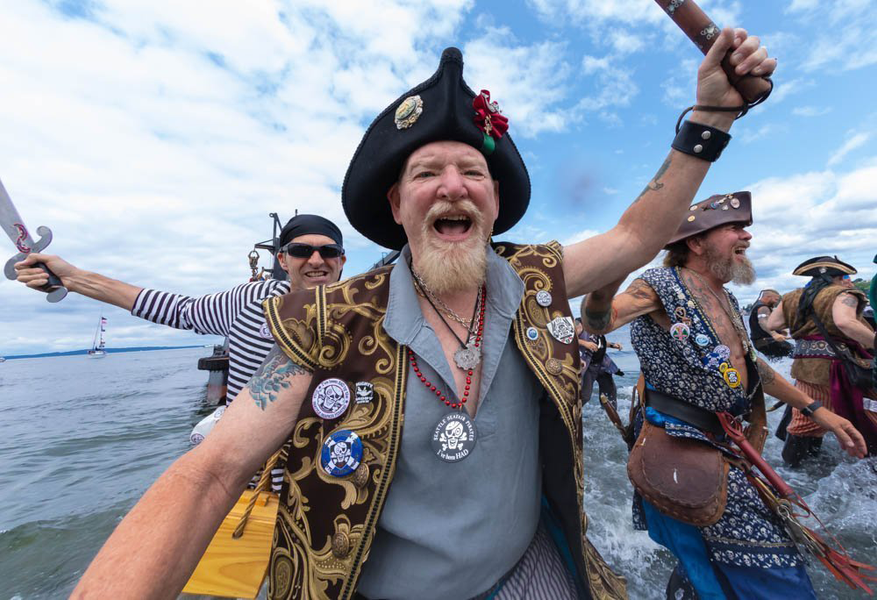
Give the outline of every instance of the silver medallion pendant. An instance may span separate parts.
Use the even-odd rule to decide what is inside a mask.
[[[458,462],[468,457],[474,448],[477,436],[474,423],[465,410],[444,415],[436,424],[432,438],[432,448],[438,458],[446,462]]]
[[[479,348],[472,345],[461,348],[454,353],[454,360],[456,365],[463,370],[472,370],[480,363],[481,357],[480,347]]]

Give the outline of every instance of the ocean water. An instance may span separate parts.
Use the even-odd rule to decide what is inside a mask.
[[[0,599],[65,598],[112,530],[157,476],[188,448],[188,434],[192,426],[212,410],[204,404],[206,373],[196,370],[197,358],[210,354],[210,348],[112,354],[100,360],[76,357],[11,360],[0,367]],[[611,565],[628,578],[631,599],[663,599],[664,590],[673,562],[669,554],[650,541],[646,533],[633,530],[630,519],[631,488],[626,476],[626,448],[595,399],[585,406],[586,507],[591,521],[589,536]],[[777,470],[794,486],[856,558],[877,566],[877,476],[868,463],[842,456],[836,441],[828,436],[821,457],[800,471]],[[619,412],[625,416],[639,367],[624,331],[609,338],[624,343],[624,352],[610,352],[626,375],[617,379],[620,389]],[[819,565],[809,569],[821,599],[863,597],[838,583]],[[780,441],[771,437],[765,450],[770,463],[781,466]],[[781,416],[778,411],[769,416],[773,426]]]

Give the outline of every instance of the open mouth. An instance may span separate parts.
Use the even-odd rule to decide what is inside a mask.
[[[467,215],[450,215],[437,218],[432,225],[435,230],[441,237],[451,239],[456,239],[464,237],[470,230],[472,226],[472,221]]]
[[[745,258],[747,248],[745,247],[739,247],[735,249],[734,250],[734,255],[737,256],[744,256]]]
[[[311,279],[315,279],[324,278],[329,275],[329,271],[317,270],[312,271],[308,271],[303,273],[304,276]]]

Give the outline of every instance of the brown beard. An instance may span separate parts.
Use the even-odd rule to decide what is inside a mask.
[[[483,216],[470,200],[461,200],[452,203],[443,201],[434,203],[424,217],[421,232],[422,245],[419,249],[415,269],[431,291],[438,294],[479,288],[485,280],[487,263],[486,233]],[[436,238],[431,230],[436,219],[453,211],[464,213],[471,221],[471,235],[463,242],[444,242]]]
[[[741,256],[741,261],[735,261],[734,254],[730,257],[724,258],[712,245],[706,245],[705,248],[704,258],[708,265],[710,272],[721,281],[725,283],[731,282],[742,285],[751,285],[755,280],[756,274],[753,266],[747,256]]]

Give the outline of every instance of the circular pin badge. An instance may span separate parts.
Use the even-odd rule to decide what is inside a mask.
[[[432,438],[432,448],[438,458],[446,462],[457,462],[466,458],[470,455],[476,443],[476,430],[473,422],[465,411],[455,411],[442,417],[436,424]]]
[[[339,430],[329,435],[322,445],[320,459],[323,470],[329,475],[335,477],[345,477],[355,472],[361,463],[363,452],[362,442],[357,434],[349,430]]]
[[[260,327],[259,332],[261,338],[265,339],[273,340],[273,335],[267,323],[263,323]]]
[[[723,373],[723,377],[727,385],[733,389],[738,387],[741,385],[741,381],[739,372],[734,368],[728,367]]]
[[[539,336],[538,331],[535,327],[529,327],[526,332],[526,335],[529,340],[533,341],[537,340]]]
[[[331,378],[325,380],[318,384],[314,390],[312,397],[312,405],[314,410],[317,415],[324,419],[333,419],[343,414],[349,405],[350,401],[350,392],[349,388],[345,382],[336,378]]]
[[[736,198],[731,198],[730,203],[731,207],[737,210],[740,206],[740,200]]]
[[[707,356],[702,359],[704,366],[708,369],[717,369],[719,365],[719,359],[712,354]]]
[[[546,307],[550,306],[552,301],[552,295],[548,291],[544,290],[540,290],[536,295],[536,301],[539,306]]]
[[[715,347],[714,352],[723,360],[727,360],[730,356],[731,352],[729,347],[723,344],[722,344]]]
[[[709,204],[709,205],[711,209],[716,209],[719,207],[719,203],[715,201],[714,201]]]
[[[670,333],[673,338],[678,341],[685,341],[689,337],[690,333],[690,328],[686,324],[682,323],[674,323],[670,329]]]
[[[709,337],[705,334],[701,333],[696,335],[695,340],[696,344],[700,347],[704,347],[708,345],[710,341]]]
[[[551,374],[556,376],[562,374],[562,365],[561,361],[555,358],[551,358],[546,361],[546,370]]]
[[[718,366],[718,368],[719,372],[724,374],[730,367],[728,363],[726,362],[721,362]]]

